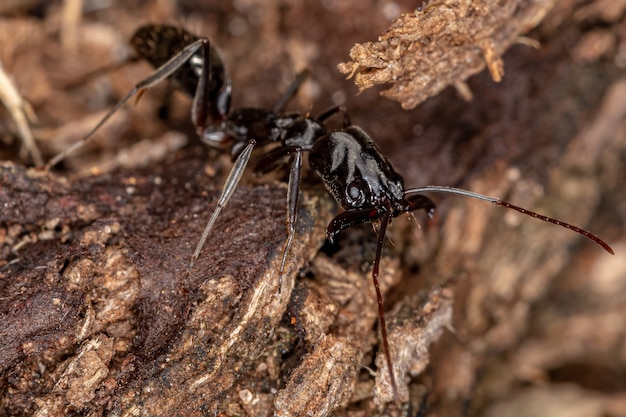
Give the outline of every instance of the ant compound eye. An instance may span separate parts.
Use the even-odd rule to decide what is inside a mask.
[[[362,192],[356,185],[352,184],[349,188],[348,190],[349,196],[351,199],[356,200],[360,197],[362,198],[363,193]]]
[[[358,207],[362,206],[365,202],[366,198],[366,192],[363,187],[363,185],[360,180],[355,180],[350,183],[346,189],[345,196],[346,201],[350,206],[354,207]]]

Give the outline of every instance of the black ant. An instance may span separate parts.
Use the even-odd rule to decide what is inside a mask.
[[[303,152],[309,152],[309,164],[320,177],[328,190],[344,210],[331,221],[327,228],[327,239],[333,243],[345,229],[367,223],[379,223],[377,246],[373,267],[372,276],[377,296],[381,336],[395,402],[400,403],[387,336],[382,296],[377,278],[386,230],[393,218],[422,208],[432,217],[436,204],[423,193],[450,193],[482,200],[567,228],[592,240],[613,255],[613,249],[597,236],[576,226],[545,216],[501,200],[461,189],[442,186],[433,186],[405,189],[403,179],[382,154],[366,132],[351,123],[344,108],[334,107],[317,117],[280,113],[308,74],[301,73],[272,109],[242,108],[230,111],[231,86],[219,51],[211,46],[208,39],[196,37],[180,28],[158,25],[147,25],[136,32],[131,41],[139,55],[157,67],[154,73],[136,85],[94,128],[83,140],[52,159],[46,167],[52,167],[86,142],[101,125],[129,100],[165,78],[171,78],[193,98],[192,119],[200,137],[211,146],[223,147],[229,146],[234,163],[214,211],[193,254],[185,274],[190,273],[218,215],[228,202],[238,184],[249,161],[254,148],[274,143],[280,145],[264,155],[254,169],[262,174],[291,163],[287,196],[287,223],[288,235],[283,252],[280,272],[282,276],[288,250],[294,237]],[[343,128],[329,133],[323,121],[338,112],[343,112]],[[180,51],[171,57],[171,50]]]

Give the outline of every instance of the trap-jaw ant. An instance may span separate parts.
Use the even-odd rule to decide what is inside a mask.
[[[185,274],[189,274],[221,210],[225,207],[237,186],[250,159],[254,148],[272,144],[278,145],[263,156],[254,168],[256,172],[265,173],[282,166],[290,164],[287,198],[287,227],[288,235],[283,252],[280,272],[281,276],[295,230],[303,152],[308,152],[310,165],[344,211],[335,217],[327,227],[327,239],[333,243],[345,229],[368,223],[378,223],[377,248],[371,274],[377,296],[381,336],[392,389],[396,402],[400,403],[387,336],[382,296],[377,279],[386,230],[393,218],[405,213],[423,209],[431,216],[436,205],[425,193],[447,193],[483,200],[567,228],[592,240],[613,255],[611,247],[598,237],[578,227],[531,211],[504,201],[461,189],[442,186],[433,186],[405,189],[403,179],[394,169],[365,131],[351,123],[344,108],[334,107],[315,118],[308,115],[280,113],[306,77],[306,72],[301,73],[272,109],[244,108],[230,110],[231,84],[219,51],[212,46],[207,38],[195,37],[181,28],[159,25],[149,25],[140,28],[130,41],[140,55],[157,67],[154,73],[136,85],[94,128],[83,140],[52,159],[46,167],[52,167],[89,140],[96,130],[129,100],[165,78],[172,78],[177,85],[193,97],[192,120],[202,140],[211,145],[222,148],[229,147],[234,163],[214,211],[193,254]],[[343,113],[343,125],[341,129],[329,132],[324,123],[327,118],[339,112]]]

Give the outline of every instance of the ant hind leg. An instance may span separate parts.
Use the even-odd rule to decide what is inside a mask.
[[[140,96],[143,91],[153,86],[171,75],[183,65],[201,48],[203,44],[207,43],[208,39],[202,38],[189,45],[175,55],[168,61],[160,67],[155,70],[151,75],[140,82],[123,98],[111,109],[89,133],[81,140],[62,152],[53,157],[45,166],[45,171],[49,170],[63,160],[68,156],[85,145],[93,136],[100,127],[107,121],[131,99],[136,95]]]

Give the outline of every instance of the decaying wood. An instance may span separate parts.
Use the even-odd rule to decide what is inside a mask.
[[[366,2],[271,2],[256,0],[222,3],[124,0],[104,9],[86,13],[78,27],[78,52],[63,51],[58,38],[61,9],[50,7],[41,18],[32,10],[0,20],[0,55],[6,70],[41,120],[33,131],[46,158],[80,138],[107,108],[150,71],[144,64],[119,65],[129,54],[127,38],[142,22],[183,22],[192,31],[211,36],[224,52],[234,81],[233,106],[272,106],[300,68],[308,66],[314,75],[291,104],[293,109],[316,113],[345,100],[353,122],[372,135],[411,187],[428,184],[453,185],[495,196],[590,229],[611,243],[618,255],[611,257],[571,232],[478,202],[437,195],[435,219],[394,218],[381,265],[381,285],[386,297],[390,342],[404,409],[388,402],[390,392],[381,351],[371,267],[376,243],[371,228],[347,231],[337,247],[323,246],[324,228],[336,209],[315,178],[306,178],[297,237],[282,291],[278,292],[276,267],[285,239],[285,186],[271,177],[259,182],[247,177],[220,219],[189,280],[180,280],[231,163],[229,158],[203,148],[189,127],[189,100],[161,83],[107,124],[90,147],[47,176],[24,167],[5,111],[0,108],[1,160],[0,183],[0,415],[114,416],[119,415],[340,415],[523,415],[539,409],[535,415],[624,415],[626,283],[624,200],[626,88],[624,78],[624,1],[558,1],[529,38],[541,40],[539,49],[515,45],[502,58],[506,74],[497,85],[486,71],[459,85],[475,95],[471,104],[446,90],[410,112],[367,91],[357,97],[335,69],[351,46],[390,26],[379,7]],[[438,2],[421,8],[424,21],[440,13],[460,19],[463,2]],[[511,28],[519,27],[517,16],[548,4],[516,2],[520,7],[508,17],[488,21]],[[484,65],[484,51],[474,45],[471,64]],[[458,56],[444,38],[442,57]],[[501,55],[497,33],[492,33],[496,61]]]
[[[67,185],[64,181],[6,162],[1,168],[2,188],[0,203],[7,208],[1,221],[13,232],[4,239],[3,281],[12,283],[4,287],[2,333],[7,341],[0,362],[5,373],[19,363],[28,368],[45,362],[54,368],[36,399],[21,398],[22,407],[30,403],[35,415],[57,415],[106,405],[110,415],[155,415],[180,412],[198,416],[198,409],[221,410],[242,392],[238,382],[245,378],[247,392],[256,392],[251,381],[258,380],[258,389],[274,381],[276,414],[289,416],[314,411],[318,415],[326,415],[339,407],[348,405],[365,352],[371,350],[371,332],[377,319],[373,289],[361,274],[347,272],[323,258],[313,264],[322,281],[317,285],[304,280],[292,291],[297,270],[315,254],[322,241],[329,218],[328,198],[309,197],[300,214],[299,235],[290,254],[290,264],[279,291],[277,274],[284,234],[281,226],[284,214],[283,187],[241,189],[216,227],[226,232],[211,239],[208,252],[200,259],[189,281],[181,282],[189,254],[209,211],[202,204],[201,194],[174,187],[152,175],[117,176],[107,175]],[[296,324],[300,348],[288,372],[274,350],[280,348],[280,321],[286,309]],[[415,311],[413,328],[433,327],[425,337],[415,332],[415,340],[427,346],[449,321],[430,320],[431,308],[423,315]],[[400,278],[397,263],[388,265],[380,278],[385,289]],[[190,219],[187,207],[163,203],[186,200],[195,214]],[[243,409],[254,410],[258,399],[242,402]],[[328,334],[340,316],[341,330]],[[27,388],[12,399],[34,392]],[[66,358],[56,365],[60,351]],[[167,169],[182,172],[174,163]],[[259,404],[269,408],[272,402],[264,401]],[[380,404],[389,400],[387,391]],[[402,325],[399,338],[408,324]]]
[[[448,86],[457,86],[464,96],[472,93],[465,85],[465,81],[471,76],[487,68],[493,80],[499,82],[504,75],[504,64],[501,57],[515,42],[522,42],[522,37],[539,23],[554,4],[554,0],[531,1],[527,0],[473,0],[433,0],[425,3],[416,10],[402,15],[375,41],[355,45],[350,51],[351,62],[339,64],[338,69],[354,81],[361,91],[379,84],[392,84],[391,88],[381,92],[383,96],[401,102],[403,109],[412,109],[428,98],[436,95]]]
[[[50,176],[41,176],[9,163],[2,166],[2,205],[9,208],[1,220],[15,229],[14,236],[6,237],[3,248],[14,247],[14,259],[4,266],[3,279],[13,282],[3,290],[3,307],[14,306],[13,311],[4,309],[3,333],[7,342],[1,360],[4,372],[29,358],[43,358],[65,350],[67,358],[49,377],[50,391],[32,404],[36,415],[60,415],[69,409],[84,410],[87,405],[109,400],[115,390],[118,399],[109,404],[111,415],[123,415],[133,409],[137,416],[187,411],[193,416],[202,407],[218,409],[217,402],[243,374],[254,370],[257,357],[265,355],[288,302],[297,269],[313,256],[321,243],[328,216],[320,215],[320,198],[306,199],[299,226],[299,236],[290,254],[290,264],[279,292],[276,274],[284,232],[281,227],[284,216],[284,187],[244,189],[232,199],[232,209],[220,222],[229,232],[211,238],[211,245],[188,281],[180,282],[192,248],[208,212],[202,205],[201,195],[166,186],[169,181],[155,181],[156,176],[104,177],[67,186]],[[163,205],[167,202],[186,201],[197,214],[189,219],[187,206]],[[53,230],[35,233],[38,227],[53,218]],[[257,203],[241,207],[243,200]]]

